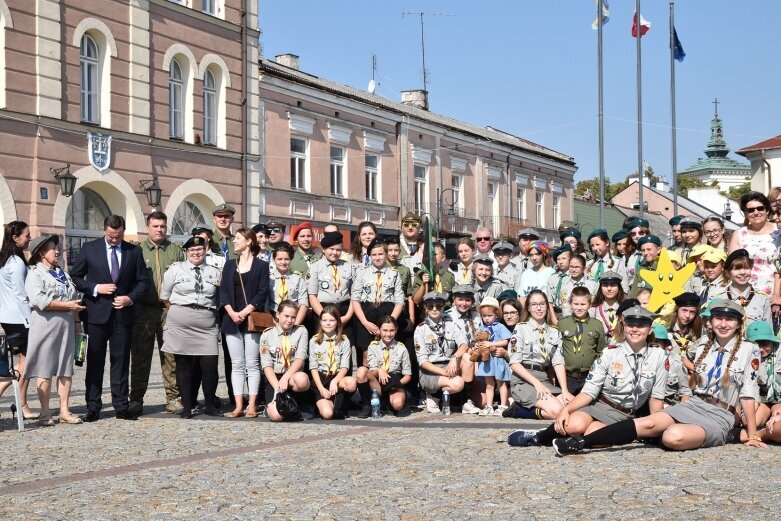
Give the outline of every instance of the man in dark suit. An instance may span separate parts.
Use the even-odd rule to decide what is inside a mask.
[[[120,215],[109,215],[104,221],[104,237],[84,244],[70,272],[76,287],[83,293],[86,310],[82,316],[89,339],[86,375],[86,397],[88,412],[84,420],[88,422],[98,421],[102,402],[101,398],[107,343],[109,348],[112,403],[119,419],[134,420],[138,417],[128,410],[130,344],[134,315],[134,303],[139,301],[148,289],[150,283],[140,248],[124,241],[125,221]]]

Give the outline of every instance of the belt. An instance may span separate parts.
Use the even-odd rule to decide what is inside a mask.
[[[623,407],[611,401],[607,398],[600,394],[599,400],[614,409],[625,414],[632,415],[634,414],[634,410],[630,408]]]
[[[525,368],[529,370],[533,370],[545,372],[547,368],[544,366],[540,364],[532,363],[525,363],[525,362],[521,365]]]
[[[700,395],[696,395],[696,396],[707,403],[711,404],[726,410],[729,412],[734,414],[736,412],[736,408],[717,398],[710,395]]]
[[[183,307],[187,307],[192,309],[203,310],[207,310],[214,311],[214,309],[208,307],[195,304],[186,304],[188,305],[183,305]]]
[[[368,307],[378,309],[386,305],[387,304],[393,305],[393,303],[385,302],[361,302],[361,306]]]
[[[349,304],[351,300],[342,300],[344,301],[336,302],[321,302],[321,306],[331,305],[336,306],[341,306],[345,304]]]

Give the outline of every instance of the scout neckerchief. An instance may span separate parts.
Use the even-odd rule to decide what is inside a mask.
[[[751,301],[755,295],[755,292],[753,286],[749,285],[750,290],[749,291],[748,297],[744,297],[741,295],[733,296],[732,291],[732,286],[728,287],[727,292],[728,299],[735,301],[741,304],[744,309]]]
[[[61,300],[66,300],[66,289],[68,285],[68,281],[67,277],[64,272],[57,265],[53,268],[49,268],[48,273],[59,283],[58,288],[58,293]]]
[[[288,287],[285,275],[281,275],[278,286],[278,290],[279,302],[281,302],[288,299]]]
[[[604,273],[604,259],[600,258],[597,263],[597,270],[594,277],[595,280],[598,280],[600,276]]]
[[[379,270],[376,272],[377,276],[376,282],[375,301],[376,305],[382,303],[382,270]]]
[[[335,291],[339,292],[340,288],[340,277],[338,267],[335,262],[331,263],[332,273],[332,283]]]
[[[633,372],[633,384],[632,393],[633,405],[632,409],[635,410],[639,407],[639,393],[640,391],[638,383],[639,381],[639,370],[642,364],[643,353],[633,353],[631,357],[634,358],[634,365],[631,367]]]
[[[439,273],[436,273],[434,276],[435,283],[434,286],[434,290],[439,293],[443,293],[443,286],[441,277]]]
[[[328,344],[327,351],[328,371],[328,375],[333,375],[337,373],[338,368],[336,360],[335,351],[335,338],[327,338],[326,340]]]
[[[767,382],[768,392],[766,398],[768,402],[774,403],[778,401],[778,397],[779,395],[776,383],[775,372],[775,352],[771,352],[766,361],[767,371]]]
[[[690,330],[690,326],[682,326],[684,327],[674,328],[672,333],[673,339],[679,347],[681,356],[685,355],[687,349],[691,341],[689,337]],[[675,326],[679,326],[679,324],[676,320]]]
[[[363,265],[365,266],[369,266],[370,262],[370,257],[368,253],[369,252],[367,252],[363,254]]]
[[[606,336],[612,339],[613,333],[616,327],[618,322],[615,311],[612,307],[607,307],[607,315],[605,315],[604,309],[605,303],[602,303],[597,309],[601,317],[603,322],[606,326],[608,330]]]
[[[472,321],[471,310],[464,314],[459,317],[464,321],[465,325],[465,332],[467,337],[468,343],[471,345],[475,337],[476,330],[475,332],[474,319]]]
[[[538,340],[540,345],[540,351],[543,357],[543,360],[546,361],[548,360],[548,354],[547,350],[545,346],[545,331],[546,329],[544,324],[540,325],[538,324],[535,328],[537,332],[538,336]]]
[[[391,348],[392,346],[385,345],[383,341],[383,369],[385,372],[389,372],[390,364],[390,356]]]
[[[583,344],[583,336],[587,319],[578,319],[573,316],[575,321],[576,331],[574,339],[575,341],[574,353],[578,353],[582,350]]]
[[[716,380],[715,381],[715,391],[717,394],[720,390],[720,380],[722,368],[721,368],[725,351],[723,348],[719,348],[715,364],[710,369],[707,374],[707,382],[705,388],[708,388],[712,379]]]
[[[555,292],[554,296],[555,304],[556,302],[560,308],[561,302],[561,294],[560,296],[563,280],[566,276],[565,272],[560,272],[558,275],[559,277],[556,288],[556,292]]]
[[[290,366],[290,356],[292,348],[290,340],[289,332],[285,331],[282,333],[281,346],[283,369],[287,370]]]
[[[444,345],[445,337],[445,326],[444,319],[440,319],[440,320],[437,324],[427,316],[424,322],[428,325],[428,326],[431,331],[436,335],[437,339],[437,346],[440,354],[444,356],[445,349]]]

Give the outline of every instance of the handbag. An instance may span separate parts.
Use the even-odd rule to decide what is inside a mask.
[[[13,361],[13,355],[11,346],[8,344],[6,335],[4,334],[0,336],[0,377],[5,378],[11,378],[18,379],[19,377],[18,372],[14,370]]]
[[[247,318],[247,332],[262,332],[269,328],[274,326],[274,318],[269,312],[252,311]],[[242,274],[239,269],[239,265],[237,260],[236,264],[236,268],[239,275],[243,295],[246,303],[249,304],[246,294]]]

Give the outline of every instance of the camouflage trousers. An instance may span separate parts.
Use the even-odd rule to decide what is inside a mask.
[[[175,360],[172,354],[159,351],[163,344],[163,334],[162,327],[165,319],[166,309],[161,307],[141,305],[135,312],[135,319],[132,332],[130,364],[130,386],[129,401],[143,403],[148,386],[155,344],[157,342],[164,386],[166,397],[169,402],[178,398],[179,394],[176,384]]]

